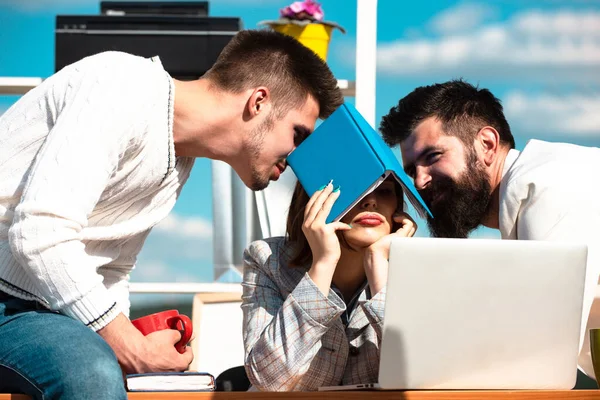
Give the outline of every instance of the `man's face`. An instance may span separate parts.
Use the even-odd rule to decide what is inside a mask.
[[[488,174],[478,159],[475,149],[467,146],[455,136],[446,135],[443,131],[441,122],[432,116],[419,124],[408,138],[400,144],[405,171],[414,179],[415,186],[434,215],[434,218],[428,218],[428,226],[435,237],[445,237],[466,238],[470,232],[480,225],[487,211],[491,197],[491,187]]]
[[[273,111],[265,119],[251,134],[247,147],[250,154],[249,169],[239,174],[247,186],[253,190],[261,190],[267,187],[270,181],[277,181],[287,166],[286,158],[313,130],[319,114],[319,107],[317,101],[309,96],[302,107],[289,110],[283,117],[276,119]]]

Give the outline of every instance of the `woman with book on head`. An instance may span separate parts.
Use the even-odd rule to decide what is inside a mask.
[[[287,236],[254,241],[244,252],[244,275],[242,305],[244,320],[245,367],[249,378],[255,389],[270,391],[310,391],[325,386],[377,383],[386,289],[389,249],[392,237],[412,237],[417,229],[414,222],[404,211],[403,191],[394,178],[389,178],[376,189],[357,203],[339,222],[326,223],[326,219],[341,190],[331,182],[316,192],[310,199],[300,184],[297,184],[291,203],[287,223]]]

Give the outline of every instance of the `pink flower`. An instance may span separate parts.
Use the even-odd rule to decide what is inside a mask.
[[[290,10],[295,13],[299,13],[305,10],[305,4],[302,2],[298,1],[293,3],[289,6],[289,8]]]
[[[305,4],[305,11],[309,14],[313,16],[316,20],[322,20],[324,16],[324,13],[322,9],[320,4],[315,1],[311,0],[306,0],[304,4]]]
[[[281,17],[293,19],[308,19],[313,20],[322,21],[324,17],[324,13],[321,7],[320,3],[313,0],[307,0],[303,1],[297,1],[286,7],[280,10]]]

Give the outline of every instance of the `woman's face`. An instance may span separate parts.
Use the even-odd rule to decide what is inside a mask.
[[[397,210],[401,211],[398,201],[396,190],[396,186],[392,178],[388,178],[376,189],[364,198],[352,209],[343,217],[341,221],[351,225],[352,229],[344,232],[343,235],[350,247],[354,249],[364,248],[369,246],[374,243],[382,237],[391,233],[394,224],[393,215]]]

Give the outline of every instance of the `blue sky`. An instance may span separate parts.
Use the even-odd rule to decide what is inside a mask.
[[[600,146],[600,1],[550,0],[542,2],[513,0],[480,2],[456,1],[405,2],[396,0],[378,0],[378,63],[376,122],[402,97],[418,86],[460,77],[491,90],[502,101],[519,149],[531,138]],[[131,278],[135,281],[212,281],[212,199],[209,161],[198,160],[191,177],[171,215],[152,232],[139,258],[138,267]],[[56,14],[98,14],[100,0],[0,0],[0,76],[37,76],[45,78],[54,72],[54,23]],[[356,9],[354,0],[322,0],[326,19],[337,22],[347,29],[346,35],[335,31],[329,54],[328,63],[338,78],[353,80],[355,76]],[[292,1],[268,0],[211,0],[210,16],[241,16],[245,28],[256,28],[259,21],[277,18],[279,9]],[[0,96],[0,114],[16,100],[17,96]],[[480,229],[474,237],[499,237],[495,231]],[[419,236],[427,236],[425,225],[421,220]]]

